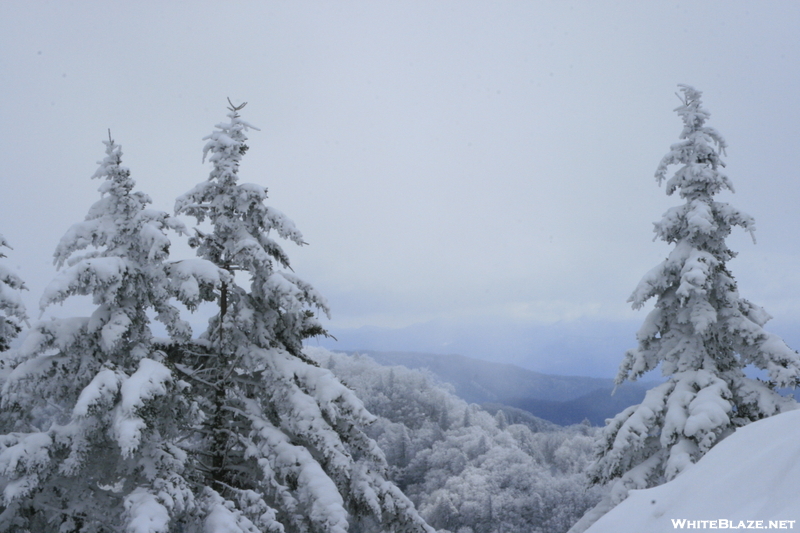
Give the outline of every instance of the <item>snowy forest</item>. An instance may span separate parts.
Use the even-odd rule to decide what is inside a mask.
[[[680,86],[682,132],[656,169],[655,180],[683,201],[655,224],[656,237],[673,247],[668,257],[644,276],[628,301],[637,309],[655,301],[620,365],[617,386],[659,369],[663,377],[639,405],[629,406],[599,429],[588,423],[560,426],[507,406],[469,404],[429,371],[381,365],[366,355],[335,353],[307,341],[328,335],[323,320],[331,311],[323,295],[294,273],[282,242],[305,246],[303,234],[285,214],[267,204],[267,187],[239,181],[240,162],[248,151],[247,132],[259,130],[241,117],[245,104],[229,105],[227,117],[204,140],[203,157],[211,166],[209,177],[176,199],[173,214],[151,209],[151,197],[137,190],[131,171],[123,165],[121,146],[108,131],[105,154],[92,178],[98,180],[100,196],[83,219],[66,230],[53,255],[59,273],[39,298],[42,310],[80,296],[92,299],[92,314],[36,321],[21,302],[26,280],[0,263],[0,482],[2,489],[0,532],[240,533],[518,533],[581,533],[628,497],[629,493],[671,483],[742,426],[797,408],[793,397],[779,392],[794,389],[800,378],[800,355],[763,328],[771,316],[741,296],[726,263],[736,255],[724,242],[735,226],[753,234],[753,218],[714,196],[734,188],[723,170],[726,145],[723,137],[706,123],[710,116],[696,88]],[[203,331],[193,331],[191,314],[202,307],[215,310]],[[196,257],[172,257],[169,250],[174,239],[186,239]],[[1,259],[13,253],[16,245],[0,237]]]

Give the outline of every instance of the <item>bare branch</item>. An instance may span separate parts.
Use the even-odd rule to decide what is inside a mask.
[[[233,112],[237,112],[247,105],[247,101],[238,106],[235,106],[231,101],[229,97],[227,99],[230,105],[229,109]]]

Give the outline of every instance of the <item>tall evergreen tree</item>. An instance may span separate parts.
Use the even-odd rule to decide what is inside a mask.
[[[97,307],[91,316],[43,321],[34,326],[16,354],[8,361],[13,367],[2,389],[0,451],[0,479],[3,492],[0,531],[164,533],[178,530],[197,513],[188,459],[182,440],[199,412],[183,392],[188,385],[175,377],[150,330],[151,315],[164,324],[175,342],[188,342],[192,332],[170,300],[176,296],[191,308],[210,295],[226,274],[201,259],[165,264],[170,244],[164,230],[186,231],[182,224],[168,214],[147,208],[150,198],[134,189],[129,170],[121,165],[122,150],[109,136],[105,156],[93,178],[102,179],[101,199],[92,206],[84,222],[73,225],[57,245],[54,262],[62,271],[41,296],[41,309],[75,295],[90,295]]]
[[[685,204],[669,209],[655,226],[656,236],[675,247],[665,260],[644,276],[629,300],[636,310],[654,296],[657,302],[637,334],[638,346],[626,353],[615,382],[631,381],[660,366],[667,381],[649,391],[641,404],[626,409],[608,422],[598,441],[597,458],[589,472],[593,483],[614,482],[610,504],[614,504],[625,497],[629,489],[648,488],[672,479],[728,434],[748,423],[796,407],[795,400],[779,395],[775,388],[796,386],[800,375],[800,357],[777,336],[762,329],[771,317],[761,308],[740,297],[736,283],[726,264],[736,255],[724,242],[735,225],[752,234],[755,228],[753,218],[730,205],[713,199],[722,190],[734,191],[731,182],[722,172],[726,143],[718,132],[705,124],[710,114],[702,107],[700,90],[681,85],[682,105],[676,109],[684,124],[679,143],[673,144],[655,172],[659,184],[665,181],[668,196],[677,191]],[[765,371],[766,381],[747,377],[743,369],[749,365]],[[668,168],[678,164],[678,170],[667,180]]]
[[[7,350],[11,341],[15,338],[21,330],[21,324],[27,321],[27,314],[18,292],[26,288],[21,278],[0,264],[0,352]],[[0,235],[0,248],[11,248],[1,233]],[[0,251],[0,258],[6,258],[4,254]]]
[[[240,118],[239,107],[231,105],[228,122],[220,123],[207,138],[204,154],[214,166],[208,179],[177,200],[176,213],[195,217],[206,229],[198,229],[190,241],[200,255],[231,274],[230,281],[222,286],[218,295],[219,313],[210,320],[208,329],[190,352],[176,354],[204,417],[197,449],[205,450],[198,464],[202,477],[206,523],[228,532],[270,531],[342,533],[359,529],[412,532],[430,531],[409,500],[387,478],[387,464],[376,444],[360,428],[374,419],[350,390],[341,384],[328,370],[320,368],[302,353],[303,338],[325,333],[315,314],[329,312],[325,300],[307,283],[290,273],[289,259],[274,236],[304,245],[302,235],[285,215],[265,204],[267,190],[260,185],[238,183],[239,163],[247,150],[246,131],[255,128]]]

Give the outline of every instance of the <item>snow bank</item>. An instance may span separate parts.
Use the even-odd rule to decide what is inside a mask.
[[[631,491],[628,498],[597,521],[586,533],[674,533],[682,529],[758,529],[758,521],[762,521],[760,529],[770,529],[770,521],[794,521],[773,524],[772,529],[800,529],[800,492],[796,489],[800,474],[800,409],[758,421],[740,429],[717,445],[697,463],[688,467],[673,481],[652,489]]]

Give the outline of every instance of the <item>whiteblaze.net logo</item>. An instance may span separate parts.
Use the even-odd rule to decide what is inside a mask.
[[[724,519],[706,520],[671,519],[673,528],[678,529],[793,529],[796,520],[771,520],[767,521],[759,520],[741,520],[737,521]]]

